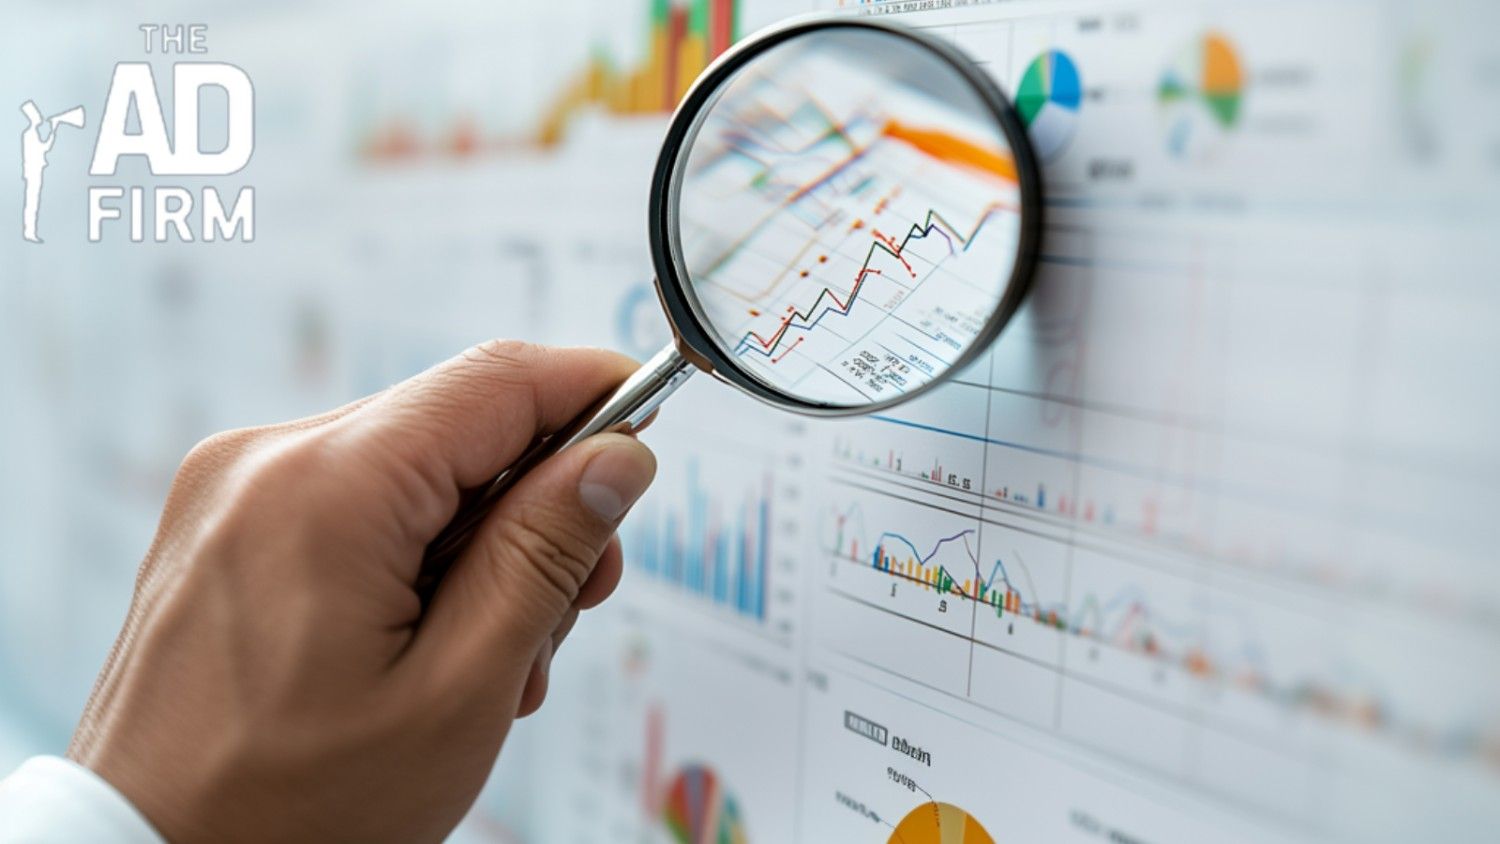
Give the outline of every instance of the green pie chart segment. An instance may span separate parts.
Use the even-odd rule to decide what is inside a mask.
[[[1044,160],[1053,160],[1064,150],[1076,131],[1079,113],[1082,103],[1082,87],[1077,65],[1067,53],[1053,49],[1038,55],[1026,68],[1016,95],[1016,107],[1029,131],[1035,151]]]

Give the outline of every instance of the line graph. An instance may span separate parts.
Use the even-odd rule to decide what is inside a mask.
[[[966,250],[975,241],[986,221],[1002,210],[1014,212],[1014,208],[996,203],[988,207],[967,235],[963,235],[935,209],[929,209],[921,223],[913,223],[899,243],[877,229],[872,229],[868,251],[845,300],[841,301],[837,292],[829,287],[822,288],[811,306],[803,310],[796,310],[781,318],[775,330],[766,338],[753,329],[747,331],[735,348],[737,355],[746,351],[773,358],[780,344],[792,329],[811,330],[828,313],[846,316],[855,303],[867,275],[884,275],[883,271],[869,265],[879,251],[899,261],[909,275],[915,279],[917,273],[902,255],[913,240],[925,239],[935,233],[945,238],[950,257]],[[957,350],[963,349],[957,340],[948,338],[940,338]],[[825,299],[833,306],[819,310]],[[863,221],[856,221],[856,228],[863,228]]]
[[[1021,420],[1042,418],[1050,403],[1036,398],[972,385],[960,385],[944,393],[950,404],[956,404],[962,387],[971,402],[979,402],[979,417],[967,410],[967,422],[915,415],[904,407],[900,416],[874,415],[871,429],[835,439],[831,456],[840,468],[891,481],[900,479],[977,504],[1075,530],[1080,536],[1147,547],[1161,553],[1189,555],[1247,575],[1267,578],[1291,588],[1315,590],[1332,598],[1367,602],[1385,612],[1398,612],[1464,624],[1492,633],[1497,629],[1493,602],[1482,593],[1464,593],[1421,566],[1371,571],[1357,555],[1295,553],[1285,547],[1277,531],[1258,531],[1250,540],[1239,530],[1218,535],[1194,530],[1198,481],[1192,475],[1167,472],[1152,465],[1077,449],[1068,443],[1066,427],[1054,430],[1045,424],[1024,426]],[[1231,504],[1247,521],[1264,523],[1269,506],[1293,503],[1284,493],[1271,499],[1254,490],[1218,483],[1220,519],[1226,518]],[[1113,415],[1093,411],[1088,420],[1094,431],[1106,430],[1118,421]],[[1305,519],[1330,518],[1329,514],[1295,500]],[[985,426],[984,405],[992,407],[995,424]],[[982,490],[980,465],[989,465]]]
[[[983,561],[990,566],[987,576],[976,551],[979,528],[971,528],[940,538],[925,553],[910,539],[897,531],[881,530],[868,553],[861,555],[856,529],[861,514],[857,505],[836,518],[836,535],[831,552],[846,562],[862,565],[944,595],[949,595],[981,605],[997,617],[1018,616],[1066,633],[1163,656],[1162,638],[1149,623],[1154,619],[1160,628],[1186,637],[1194,633],[1190,625],[1164,622],[1149,607],[1143,592],[1134,586],[1105,597],[1086,593],[1072,610],[1062,600],[1044,601],[1039,595],[1030,572],[1019,555],[1010,556],[1013,577],[1003,556]],[[1191,645],[1183,647],[1182,665],[1203,676],[1215,673],[1206,655]],[[947,561],[938,558],[946,552]]]
[[[1011,531],[980,524],[918,535],[880,523],[892,510],[877,499],[866,497],[827,513],[823,546],[832,566],[830,577],[848,597],[868,606],[881,606],[925,624],[937,624],[978,646],[1045,663],[1072,676],[1090,677],[1133,697],[1151,693],[1149,688],[1133,689],[1121,658],[1172,670],[1185,681],[1234,692],[1279,712],[1305,715],[1336,728],[1372,734],[1412,751],[1487,767],[1492,776],[1500,776],[1500,740],[1492,717],[1439,717],[1404,705],[1371,671],[1353,661],[1319,662],[1288,648],[1280,625],[1272,630],[1233,609],[1233,599],[1216,600],[1212,605],[1193,605],[1158,579],[1138,583],[1128,568],[1098,556],[1074,570],[1071,590],[1055,579],[1057,560],[1027,560]],[[902,598],[899,589],[845,582],[838,572],[855,570],[945,601],[957,600],[974,612],[972,626],[938,618],[953,613],[943,602],[932,616],[932,599]],[[1060,661],[1058,646],[1078,653],[1066,663]],[[1034,637],[1050,633],[1052,646]]]
[[[811,51],[787,45],[769,53],[765,66],[731,81],[700,127],[684,170],[680,199],[683,257],[694,293],[708,322],[749,373],[778,389],[821,404],[863,404],[901,394],[933,379],[960,358],[982,332],[1007,285],[1019,230],[1017,170],[1009,146],[981,103],[929,56],[892,55],[888,42],[864,43],[869,33],[853,32],[841,47]]]

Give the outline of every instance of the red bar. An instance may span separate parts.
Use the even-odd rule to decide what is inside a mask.
[[[681,46],[686,35],[687,21],[687,10],[680,6],[674,6],[669,13],[666,52],[663,64],[665,71],[662,103],[665,110],[669,110],[677,104],[678,75],[685,70],[678,66],[681,55]]]
[[[658,795],[663,734],[662,713],[660,704],[652,704],[648,710],[645,734],[646,743],[642,779],[642,805],[647,815],[653,817],[657,814],[659,806]]]
[[[734,13],[733,0],[712,0],[709,27],[709,57],[715,57],[723,52],[729,47],[732,40],[732,33]]]

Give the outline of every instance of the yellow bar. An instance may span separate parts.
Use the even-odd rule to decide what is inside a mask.
[[[659,27],[653,34],[648,69],[646,76],[647,86],[651,99],[644,111],[669,110],[672,104],[663,103],[667,61],[667,39],[665,31]]]
[[[682,97],[701,71],[707,66],[707,49],[706,44],[701,36],[689,34],[682,43],[677,60],[677,71],[675,79],[677,89],[676,93],[678,100]]]

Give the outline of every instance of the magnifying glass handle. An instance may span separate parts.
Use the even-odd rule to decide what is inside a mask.
[[[632,432],[641,426],[659,406],[694,370],[673,344],[667,345],[608,396],[603,398],[559,431],[536,441],[508,468],[486,484],[466,493],[454,518],[427,546],[415,586],[424,605],[429,601],[446,571],[467,546],[471,536],[501,497],[521,477],[552,455],[592,435],[607,432]]]

